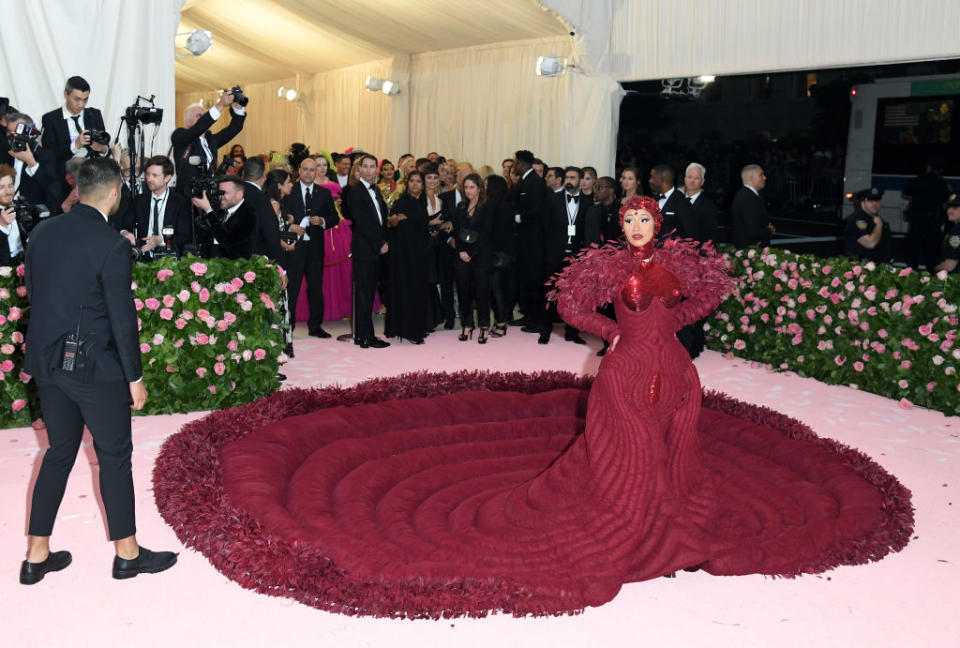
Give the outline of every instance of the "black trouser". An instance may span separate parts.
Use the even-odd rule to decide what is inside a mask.
[[[324,314],[323,281],[324,262],[325,258],[324,249],[324,242],[322,238],[312,239],[305,244],[307,248],[305,270],[307,285],[307,293],[309,308],[308,331],[313,333],[322,328]]]
[[[310,244],[299,239],[293,252],[284,251],[284,257],[281,263],[287,274],[288,280],[287,291],[290,316],[291,330],[296,326],[296,307],[306,267],[307,255],[306,246]]]
[[[455,266],[457,290],[460,309],[461,328],[474,328],[473,302],[476,301],[477,313],[477,324],[482,328],[490,328],[490,265],[478,265],[475,261],[467,262],[458,259]]]
[[[513,264],[492,269],[490,276],[490,290],[495,322],[504,323],[512,319],[513,305],[516,291],[515,284],[515,272]]]
[[[59,370],[55,370],[50,380],[38,381],[38,389],[49,442],[33,491],[29,529],[28,534],[36,536],[51,536],[58,509],[63,497],[68,477],[77,457],[85,424],[90,429],[99,465],[100,492],[106,513],[110,539],[118,540],[135,534],[135,504],[131,465],[132,450],[129,384],[122,381],[89,385]]]
[[[380,260],[369,261],[353,259],[352,264],[354,311],[354,341],[368,340],[374,337],[374,330],[372,320],[372,313],[375,295],[380,280],[381,264]]]
[[[940,260],[940,249],[943,238],[939,212],[930,214],[920,215],[911,214],[908,235],[908,263],[915,268],[925,264],[927,272],[932,272]]]
[[[532,323],[538,322],[542,316],[540,312],[543,302],[543,247],[542,235],[538,227],[527,227],[521,226],[518,230],[518,245],[516,265],[517,299],[520,309],[525,317]]]
[[[436,253],[437,275],[440,292],[440,309],[441,317],[445,323],[451,323],[455,321],[454,294],[455,270],[456,253],[445,241],[437,244]]]

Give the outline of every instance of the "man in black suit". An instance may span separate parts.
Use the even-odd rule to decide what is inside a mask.
[[[253,208],[244,201],[244,183],[237,175],[227,175],[220,179],[218,187],[222,194],[219,205],[212,205],[205,191],[203,196],[192,198],[193,205],[205,213],[198,224],[203,233],[205,252],[205,256],[233,259],[250,258],[257,218]]]
[[[703,192],[703,186],[705,178],[705,167],[693,161],[686,167],[684,179],[684,192],[693,209],[698,234],[695,238],[701,242],[711,241],[716,245],[718,221],[716,206],[712,199]]]
[[[139,546],[135,535],[135,510],[131,462],[132,448],[130,410],[141,410],[148,396],[142,378],[137,319],[131,288],[131,263],[128,242],[105,223],[118,203],[121,182],[119,168],[113,160],[97,159],[86,162],[77,173],[80,201],[69,213],[42,223],[34,229],[26,255],[25,283],[33,312],[28,329],[25,367],[37,384],[50,445],[44,456],[32,495],[27,558],[21,565],[20,583],[33,585],[50,572],[66,568],[72,560],[68,551],[50,552],[49,540],[68,477],[80,447],[85,424],[91,432],[99,465],[100,489],[111,540],[117,544],[112,576],[119,579],[166,570],[177,561],[174,552],[153,552]]]
[[[287,269],[290,275],[288,286],[289,307],[294,313],[302,280],[306,276],[309,307],[308,334],[320,338],[329,338],[330,334],[321,327],[324,320],[323,273],[325,256],[324,233],[326,228],[336,226],[340,220],[330,190],[315,184],[318,172],[316,160],[310,156],[301,161],[299,168],[299,181],[284,201],[287,213],[296,221],[290,228],[301,236],[293,254],[293,267]]]
[[[108,145],[95,142],[91,140],[91,131],[105,131],[102,114],[97,108],[87,107],[90,91],[90,84],[80,76],[74,76],[67,79],[64,89],[64,105],[47,113],[42,116],[42,146],[54,155],[54,176],[61,185],[61,201],[70,190],[65,185],[65,162],[72,157],[92,158],[105,156],[109,153]]]
[[[732,241],[736,248],[740,249],[758,244],[765,245],[769,244],[771,232],[776,231],[770,222],[765,200],[759,193],[765,186],[766,178],[762,168],[755,164],[749,164],[742,168],[741,175],[743,186],[735,193],[731,206],[732,228]]]
[[[255,230],[252,254],[265,256],[278,264],[282,263],[283,253],[280,243],[280,221],[263,189],[266,179],[266,172],[264,160],[259,157],[253,157],[245,160],[242,176],[245,182],[244,193],[244,200],[252,205],[257,216],[257,225]]]
[[[583,246],[586,215],[589,208],[588,200],[581,195],[579,186],[584,173],[579,167],[570,166],[563,170],[563,191],[548,196],[545,217],[544,253],[545,265],[544,282],[563,269],[567,257],[578,252]],[[553,322],[556,317],[556,302],[544,303],[541,311],[545,317],[539,329],[540,336],[538,343],[543,344],[549,343]],[[565,340],[579,344],[586,344],[577,329],[566,323],[565,330]]]
[[[620,206],[616,199],[616,180],[609,176],[603,176],[598,179],[595,185],[594,197],[598,200],[589,207],[584,224],[584,245],[589,246],[594,244],[601,245],[609,241],[615,241],[622,235],[619,223],[619,210]]]
[[[189,195],[191,182],[197,175],[210,177],[214,175],[217,167],[218,149],[228,143],[242,130],[246,115],[243,106],[233,105],[233,94],[229,91],[222,94],[215,105],[206,112],[200,104],[189,105],[184,114],[184,128],[178,128],[172,133],[173,157],[177,175],[176,187],[183,195]],[[231,116],[229,125],[216,133],[212,133],[210,129],[229,105]]]
[[[456,258],[455,240],[451,229],[443,228],[437,234],[440,243],[438,251],[438,281],[440,289],[440,296],[441,316],[444,321],[444,327],[449,330],[454,328],[455,318],[454,298]],[[472,173],[472,169],[464,167],[457,171],[457,183],[455,187],[438,195],[442,205],[442,220],[452,225],[459,206],[464,198],[459,189],[465,177]]]
[[[8,164],[15,169],[14,187],[16,196],[35,204],[56,205],[64,200],[59,191],[60,184],[54,175],[54,163],[52,153],[33,141],[22,151],[13,151],[12,146],[12,139],[19,128],[26,131],[36,127],[30,115],[18,112],[7,115],[6,138],[6,145],[0,153],[0,164]]]
[[[388,342],[374,336],[372,313],[374,297],[382,276],[381,260],[390,248],[385,240],[388,208],[376,185],[378,161],[373,155],[364,154],[360,167],[360,181],[347,193],[348,213],[353,225],[353,236],[351,248],[353,268],[354,316],[354,342],[362,348],[384,348],[389,346]]]
[[[174,170],[172,162],[166,156],[155,156],[147,160],[145,174],[148,193],[139,194],[134,202],[135,226],[134,236],[137,244],[145,254],[144,258],[151,258],[155,249],[170,244],[179,255],[185,246],[193,242],[193,210],[186,197],[172,190],[169,185],[173,177]]]
[[[675,188],[674,181],[675,176],[673,168],[665,164],[658,164],[651,169],[649,177],[649,184],[654,198],[658,200],[658,204],[664,221],[660,229],[660,238],[672,237],[685,238],[698,238],[698,232],[692,207],[685,197],[683,193]]]
[[[525,326],[539,326],[543,302],[543,274],[544,270],[543,251],[544,221],[544,206],[549,191],[543,179],[533,168],[535,159],[531,151],[521,150],[515,153],[514,167],[520,177],[516,192],[517,252],[516,265],[519,307],[524,317],[509,322],[514,325]]]

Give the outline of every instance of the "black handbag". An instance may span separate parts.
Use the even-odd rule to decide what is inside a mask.
[[[475,230],[465,228],[461,228],[458,233],[459,240],[466,244],[471,244],[476,243],[479,236],[479,232]]]

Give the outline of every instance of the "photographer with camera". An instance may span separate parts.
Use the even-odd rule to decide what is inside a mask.
[[[42,128],[42,146],[54,156],[54,167],[53,172],[58,181],[65,177],[65,162],[72,157],[90,158],[107,156],[109,152],[110,135],[105,130],[103,118],[100,110],[87,106],[90,94],[90,84],[80,76],[71,76],[66,82],[64,89],[64,105],[43,115],[41,120]],[[58,205],[70,190],[67,186],[62,186],[62,194],[57,202]]]
[[[0,164],[8,164],[13,167],[15,172],[14,187],[17,196],[31,203],[44,205],[57,204],[62,200],[58,191],[51,191],[53,184],[59,189],[59,183],[53,175],[53,167],[52,154],[39,145],[40,134],[30,116],[24,113],[15,112],[7,115],[6,136],[8,147],[0,153]]]
[[[248,101],[238,86],[222,93],[216,104],[206,112],[200,104],[189,105],[184,114],[185,127],[176,129],[171,136],[173,155],[177,176],[176,188],[184,195],[189,195],[190,187],[194,178],[198,176],[208,177],[213,176],[217,168],[218,150],[239,134],[245,121],[245,107]],[[229,125],[215,134],[209,130],[229,105],[231,117]]]
[[[17,209],[14,203],[14,171],[11,166],[4,164],[0,166],[0,266],[10,266],[18,264],[22,258],[26,233],[21,226],[17,217]]]
[[[145,165],[145,173],[147,193],[140,194],[135,198],[134,209],[136,221],[135,245],[139,246],[143,254],[143,260],[166,256],[180,256],[184,246],[192,241],[192,210],[189,202],[183,195],[173,191],[169,186],[174,174],[173,164],[166,156],[155,156],[148,159]]]
[[[216,191],[211,187],[204,187],[201,196],[192,198],[192,204],[205,214],[197,220],[198,238],[203,238],[204,256],[234,259],[250,258],[255,228],[257,224],[257,216],[252,206],[244,201],[244,183],[238,176],[228,175],[215,181]]]

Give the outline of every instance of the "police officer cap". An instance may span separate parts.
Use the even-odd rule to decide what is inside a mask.
[[[853,194],[853,200],[858,203],[867,200],[881,200],[884,192],[881,190],[874,187],[863,189]]]
[[[950,195],[947,204],[948,207],[960,207],[960,194],[955,193]]]

